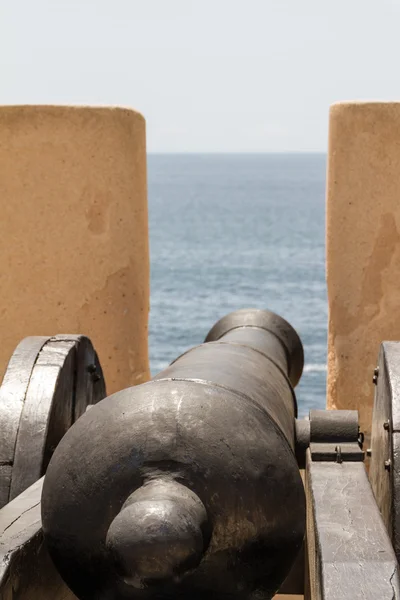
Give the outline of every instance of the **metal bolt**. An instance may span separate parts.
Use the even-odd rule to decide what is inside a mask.
[[[377,384],[379,373],[379,366],[378,366],[374,369],[374,373],[373,378],[372,380],[374,385],[378,385]]]
[[[386,431],[388,431],[390,427],[390,425],[389,420],[388,420],[384,422],[383,426]]]
[[[385,470],[390,471],[391,467],[391,460],[389,459],[387,460],[385,460],[384,464]]]
[[[337,446],[335,447],[336,455],[336,462],[338,463],[342,463],[343,461],[342,457],[341,446]]]
[[[367,456],[370,457],[372,456],[372,449],[370,448],[368,448],[366,452]]]
[[[101,375],[97,372],[97,368],[96,364],[89,364],[87,368],[88,372],[92,375],[92,382],[94,383],[98,382],[101,378]]]

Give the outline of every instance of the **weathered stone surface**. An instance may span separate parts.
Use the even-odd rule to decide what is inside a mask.
[[[58,333],[83,333],[91,338],[99,354],[109,393],[145,381],[148,377],[147,329],[149,301],[149,275],[145,131],[145,121],[141,115],[127,108],[21,107],[0,107],[0,286],[1,290],[0,307],[0,380],[15,348],[22,338],[32,335],[54,335]]]
[[[400,299],[400,103],[343,103],[331,107],[327,193],[327,275],[329,310],[328,369],[328,408],[359,409],[362,429],[367,432],[367,441],[371,430],[374,389],[372,378],[377,361],[380,343],[384,340],[400,340],[400,321],[398,315]]]

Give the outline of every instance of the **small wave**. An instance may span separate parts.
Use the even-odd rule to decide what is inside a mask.
[[[326,372],[327,370],[327,365],[322,363],[317,363],[319,364],[306,364],[304,367],[303,372]]]

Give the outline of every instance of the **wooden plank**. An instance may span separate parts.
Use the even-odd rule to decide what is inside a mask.
[[[315,600],[390,600],[400,597],[399,567],[392,545],[372,492],[364,465],[358,462],[331,463],[327,462],[312,462],[308,450],[307,463],[307,537],[311,588],[310,599]]]
[[[393,432],[391,440],[392,444],[391,462],[392,460],[390,476],[392,484],[392,525],[391,532],[392,542],[398,561],[400,560],[400,432]]]
[[[392,427],[393,431],[400,431],[400,342],[392,342],[384,341],[381,346],[380,352],[384,366],[383,371],[380,369],[377,381],[378,385],[382,375],[387,379],[390,387],[391,409]]]
[[[372,474],[379,478],[377,484],[371,476],[371,482],[383,515],[389,514],[389,520],[387,525],[398,561],[400,558],[400,342],[383,342],[380,351],[376,400],[378,400],[378,410],[380,397],[379,389],[383,389],[386,413],[383,418],[387,418],[388,427],[383,434],[385,438],[384,454],[379,452],[380,448],[372,439],[372,454],[371,463],[374,467]],[[382,417],[374,406],[374,417],[377,421],[377,426],[380,430]],[[385,460],[390,460],[389,469],[385,467]]]
[[[0,508],[9,501],[12,467],[14,460],[15,448],[21,415],[30,378],[40,350],[49,338],[45,337],[28,337],[21,341],[14,352],[8,365],[0,390]]]
[[[371,445],[370,482],[380,511],[390,537],[397,557],[400,561],[400,342],[382,342],[380,349],[378,363],[379,369],[375,394]]]
[[[60,578],[47,552],[42,533],[40,510],[40,502],[43,482],[42,478],[6,506],[0,510],[0,599],[5,600],[77,600],[73,594]]]
[[[369,477],[375,498],[390,537],[392,537],[392,488],[389,471],[385,470],[385,461],[391,458],[391,434],[390,430],[392,426],[391,397],[390,383],[386,368],[386,358],[383,346],[381,344],[378,360],[379,375],[377,379],[377,384],[375,388],[375,393],[372,424],[371,441],[371,455],[369,473]]]

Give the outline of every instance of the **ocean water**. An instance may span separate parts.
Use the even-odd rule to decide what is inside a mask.
[[[325,403],[326,383],[327,309],[325,275],[325,156],[304,154],[265,155],[150,155],[148,163],[150,243],[151,267],[150,356],[152,374],[159,372],[183,351],[203,341],[210,328],[220,317],[236,309],[250,307],[270,309],[287,319],[300,334],[305,350],[305,367],[301,381],[296,390],[300,416],[306,415],[311,408],[323,408]]]

